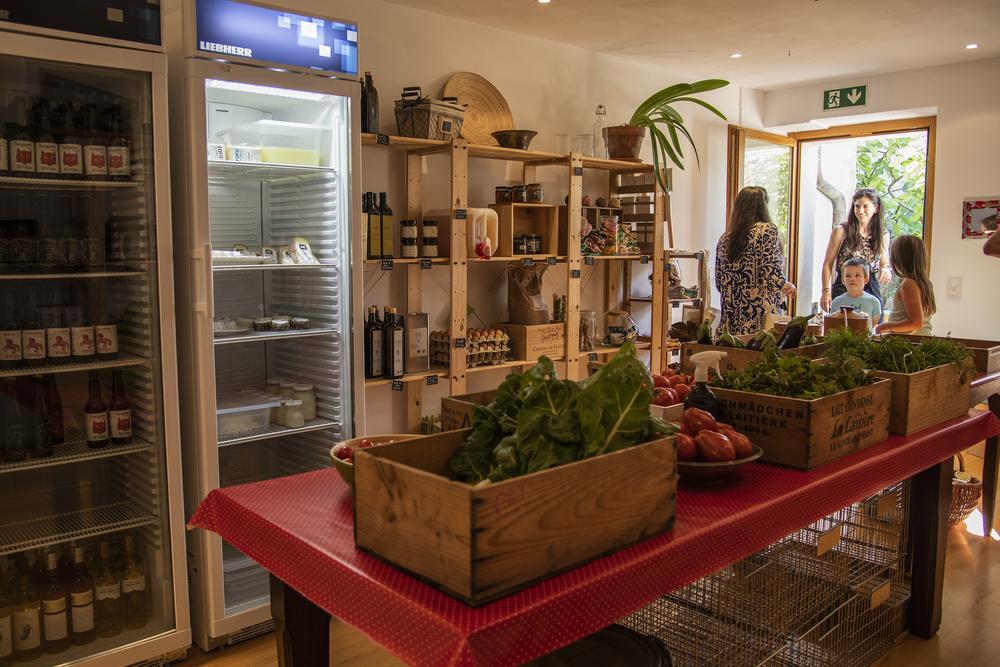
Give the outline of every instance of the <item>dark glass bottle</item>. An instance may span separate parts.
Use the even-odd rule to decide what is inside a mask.
[[[73,561],[71,579],[69,586],[71,631],[71,641],[75,646],[90,643],[96,639],[95,618],[95,593],[94,580],[84,561],[84,551],[82,546],[73,546]]]
[[[84,172],[87,178],[93,180],[107,180],[108,176],[107,161],[107,145],[102,135],[104,128],[96,104],[88,103],[85,110],[85,128],[86,136],[83,148],[84,164]]]
[[[392,379],[398,379],[404,376],[404,330],[397,315],[395,308],[389,308],[384,327],[384,359],[385,377]]]
[[[46,555],[46,562],[47,580],[42,595],[43,627],[43,647],[46,653],[59,653],[66,650],[70,646],[69,633],[69,621],[67,605],[67,590],[59,578],[57,554],[51,552]]]
[[[364,84],[362,85],[361,106],[361,131],[367,133],[377,133],[379,128],[379,104],[377,91],[373,83],[373,79],[370,71],[366,71]]]
[[[50,374],[43,377],[43,381],[45,393],[45,403],[48,414],[51,434],[51,441],[53,445],[58,445],[64,443],[65,437],[63,407],[61,397],[56,380],[55,375]]]
[[[381,258],[385,259],[389,259],[393,258],[393,237],[394,223],[393,212],[387,201],[387,194],[384,192],[379,192],[378,214],[379,218],[379,241],[381,248]]]
[[[109,440],[108,409],[101,396],[99,377],[96,371],[89,371],[89,387],[88,398],[85,408],[86,436],[88,448],[99,448],[107,446]]]
[[[12,369],[21,365],[23,356],[22,339],[22,324],[18,320],[14,311],[13,302],[13,295],[6,300],[0,315],[0,369]]]
[[[61,135],[59,143],[59,167],[60,175],[66,179],[83,179],[83,147],[81,138],[76,130],[75,121],[77,114],[72,101],[67,100],[61,108]]]
[[[35,151],[34,142],[29,127],[25,100],[22,96],[15,101],[15,121],[12,125],[8,124],[8,132],[9,168],[12,176],[29,177],[35,175]]]
[[[384,374],[383,358],[384,360],[383,331],[379,319],[377,305],[369,308],[368,318],[365,324],[365,377],[370,378],[381,378]]]
[[[6,378],[0,385],[0,452],[5,462],[16,462],[25,460],[28,452],[26,435],[25,433],[26,411],[18,401],[15,380]]]
[[[362,210],[364,217],[366,227],[365,231],[367,240],[366,247],[366,259],[381,259],[380,237],[378,217],[378,209],[375,200],[375,193],[369,192],[365,192],[363,196],[363,205]]]
[[[121,105],[113,105],[105,111],[106,125],[111,135],[108,141],[107,150],[108,162],[107,166],[109,179],[117,181],[127,181],[131,179],[131,145]]]
[[[51,115],[49,101],[43,98],[37,98],[33,104],[33,119],[34,123],[35,165],[36,175],[45,178],[59,178],[59,155],[58,144],[52,132]]]
[[[122,370],[116,369],[113,373],[112,397],[108,407],[109,415],[110,440],[112,445],[122,445],[129,444],[132,440],[131,406],[125,394],[123,374]]]
[[[32,458],[44,458],[52,455],[53,451],[51,438],[52,430],[46,395],[46,389],[43,384],[41,376],[18,377],[17,386],[18,399],[25,411],[25,437],[28,450]]]

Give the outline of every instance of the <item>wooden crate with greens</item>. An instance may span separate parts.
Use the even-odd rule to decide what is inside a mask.
[[[529,372],[511,374],[498,389],[492,403],[475,406],[472,428],[359,451],[355,459],[355,537],[358,546],[420,577],[474,606],[672,528],[677,479],[674,428],[649,414],[652,380],[644,365],[635,359],[633,346],[627,343],[619,354],[592,377],[580,382],[556,379],[552,362],[545,357]]]

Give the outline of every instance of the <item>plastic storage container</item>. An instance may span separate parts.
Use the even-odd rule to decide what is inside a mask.
[[[317,147],[329,142],[327,128],[319,125],[264,119],[225,130],[233,145],[245,144],[260,147],[260,162],[311,166],[320,166],[322,156]]]
[[[218,440],[224,440],[261,434],[267,432],[271,408],[281,407],[281,401],[251,395],[233,394],[227,394],[220,397],[217,402],[217,422]]]

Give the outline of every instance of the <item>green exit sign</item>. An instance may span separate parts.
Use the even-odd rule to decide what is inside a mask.
[[[824,90],[823,107],[824,111],[844,108],[865,106],[867,95],[867,85],[859,85],[850,87],[828,90]]]

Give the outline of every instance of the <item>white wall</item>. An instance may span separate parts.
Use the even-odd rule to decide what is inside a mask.
[[[827,112],[832,116],[838,117],[916,109],[936,108],[937,122],[936,155],[931,249],[932,275],[939,312],[933,320],[935,333],[967,337],[994,338],[1000,334],[1000,300],[997,295],[1000,261],[982,254],[983,240],[961,239],[961,208],[963,198],[1000,195],[1000,91],[995,82],[1000,81],[1000,58],[977,61],[848,80],[827,82],[768,92],[763,95],[763,124],[768,127],[790,126],[826,117],[821,109],[822,90],[861,83],[868,83],[868,104],[853,114],[849,111]],[[961,277],[963,286],[961,301],[951,302],[945,299],[945,285],[949,276]]]
[[[607,124],[625,123],[632,110],[652,92],[691,77],[625,60],[380,1],[343,0],[334,8],[320,0],[288,0],[283,4],[293,10],[341,16],[360,22],[361,70],[371,70],[380,98],[380,124],[382,132],[395,134],[393,104],[403,86],[420,85],[426,94],[438,96],[445,82],[454,72],[471,71],[486,77],[501,91],[511,108],[516,126],[539,131],[531,148],[554,151],[556,133],[578,134],[591,131],[597,103],[608,106]],[[693,104],[680,109],[696,139],[702,165],[700,171],[689,151],[686,171],[676,170],[672,206],[676,247],[713,249],[725,225],[725,123]],[[387,191],[397,216],[402,215],[405,192],[402,157],[384,150],[373,148],[363,150],[363,190]],[[506,312],[506,282],[500,266],[488,265],[471,268],[469,301],[488,325]],[[367,390],[369,432],[395,432],[403,427],[402,395],[383,387]],[[493,187],[514,178],[514,168],[503,163],[474,160],[470,166],[469,205],[485,206],[493,201]],[[447,328],[449,277],[446,267],[434,268],[423,282],[423,309],[430,314],[432,328]],[[369,270],[366,275],[366,305],[401,305],[404,299],[402,271],[389,274]],[[426,161],[424,209],[448,207],[448,159],[434,156]],[[546,202],[562,202],[568,188],[565,173],[559,168],[542,168],[538,174],[546,189]],[[736,122],[740,113],[740,90],[732,86],[705,96]],[[585,296],[583,307],[599,309],[604,285],[598,267],[584,267],[582,279],[591,292]],[[553,292],[565,293],[565,266],[548,270],[543,293],[550,302]],[[503,376],[503,370],[470,375],[469,391],[495,387]],[[436,413],[447,383],[440,384],[441,390],[425,389],[424,414]],[[601,178],[587,175],[584,191],[595,197],[604,194]],[[685,276],[685,284],[695,283],[694,265]],[[650,159],[648,140],[643,158]],[[396,409],[386,410],[391,401]]]

